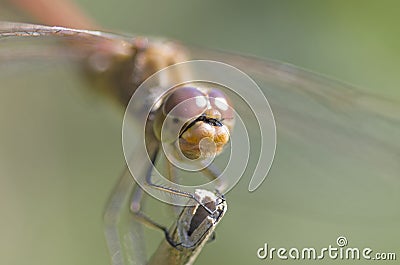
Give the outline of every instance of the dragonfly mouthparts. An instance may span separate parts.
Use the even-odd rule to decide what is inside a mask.
[[[198,117],[195,121],[195,122],[200,121],[202,121],[213,126],[222,127],[223,125],[219,120],[214,118],[210,118],[204,115],[202,115]]]
[[[180,137],[189,129],[195,125],[193,124],[195,124],[200,121],[203,122],[204,122],[212,126],[220,127],[224,126],[223,125],[220,120],[213,118],[207,117],[208,116],[204,115],[205,114],[201,115],[197,118],[188,124],[182,131],[179,137]]]

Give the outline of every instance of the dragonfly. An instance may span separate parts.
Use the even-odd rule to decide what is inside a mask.
[[[48,49],[45,53],[35,50],[13,50],[4,56],[12,58],[34,56],[45,58],[62,57],[77,61],[96,91],[111,98],[124,108],[129,108],[132,97],[141,84],[153,76],[153,74],[190,59],[212,60],[221,62],[234,66],[255,78],[262,88],[274,114],[279,138],[286,143],[294,142],[298,145],[311,143],[320,147],[320,152],[332,152],[331,155],[340,156],[344,149],[347,156],[352,158],[362,156],[357,148],[348,150],[344,146],[367,146],[385,157],[399,155],[400,141],[396,141],[400,133],[398,104],[389,100],[373,96],[351,86],[285,63],[189,46],[168,40],[143,37],[132,37],[105,32],[38,25],[1,22],[0,27],[0,40],[33,39],[56,41],[60,40],[64,43],[53,50]],[[184,110],[195,105],[194,114],[182,121],[178,131],[179,136],[187,136],[200,126],[210,127],[215,131],[225,127],[221,133],[223,140],[213,144],[221,144],[221,149],[214,149],[213,154],[223,153],[224,146],[229,142],[229,136],[234,134],[234,119],[231,109],[238,113],[244,113],[242,119],[257,120],[249,109],[265,113],[265,105],[232,104],[230,98],[220,90],[194,87],[195,81],[170,89],[162,96],[157,92],[147,90],[148,97],[134,110],[134,114],[148,121],[142,137],[148,137],[145,146],[149,153],[150,160],[135,171],[142,171],[144,181],[155,190],[191,199],[202,206],[210,215],[215,213],[190,193],[152,182],[150,178],[155,165],[161,142],[161,128],[157,122],[161,115],[161,121],[167,120],[164,116],[178,105],[182,99],[189,99],[189,105],[182,104]],[[123,264],[144,255],[138,237],[137,223],[129,222],[128,232],[116,232],[116,227],[120,213],[128,208],[145,224],[166,231],[165,229],[142,213],[140,203],[143,196],[143,190],[133,185],[129,170],[127,170],[110,199],[105,215],[107,238],[114,264]],[[157,77],[155,88],[161,87],[165,79],[185,80],[188,68],[173,75]],[[182,152],[186,158],[195,159],[201,156],[200,147],[193,148],[184,142]],[[390,172],[399,166],[388,160],[374,160],[375,165]],[[252,150],[274,153],[273,140],[263,147],[253,141]],[[217,178],[220,173],[214,166],[208,165],[202,171],[212,179]],[[255,171],[260,160],[252,158],[247,172]],[[249,129],[249,139],[261,138],[260,134]],[[185,115],[178,107],[172,121]],[[217,106],[217,98],[228,111],[224,114]],[[265,114],[258,121],[271,121],[271,117]],[[200,99],[206,102],[203,106],[198,104],[190,99]],[[143,109],[150,104],[152,107],[150,113],[143,113]],[[121,233],[127,233],[132,238],[120,237]],[[127,206],[125,204],[128,197],[132,197]],[[287,161],[295,159],[288,154]],[[273,162],[260,159],[266,164]],[[200,140],[196,137],[196,147]]]
[[[69,43],[77,56],[88,63],[87,70],[97,79],[96,75],[107,76],[118,68],[129,69],[130,73],[126,76],[120,76],[121,72],[109,76],[110,81],[122,81],[122,86],[117,88],[109,83],[103,92],[121,104],[126,110],[123,132],[123,139],[130,139],[134,133],[125,128],[131,118],[137,118],[143,126],[143,135],[136,134],[136,138],[145,139],[145,150],[140,151],[135,147],[134,156],[127,159],[129,169],[124,173],[120,184],[112,197],[105,213],[105,219],[108,226],[106,234],[114,264],[123,264],[123,258],[115,254],[121,252],[122,244],[117,244],[118,237],[114,227],[123,201],[119,194],[132,194],[132,200],[129,208],[137,220],[153,228],[163,230],[167,242],[174,248],[182,247],[186,249],[191,249],[200,244],[210,234],[207,228],[198,240],[190,238],[196,229],[190,225],[186,238],[175,240],[167,228],[155,222],[142,211],[141,203],[144,189],[149,193],[153,190],[169,195],[175,195],[173,203],[183,206],[189,205],[187,201],[177,202],[176,197],[187,198],[199,205],[214,219],[214,223],[218,222],[226,210],[225,201],[222,194],[227,189],[221,187],[230,179],[221,177],[222,174],[217,167],[205,163],[207,159],[213,158],[223,152],[225,146],[230,140],[230,133],[233,129],[235,121],[234,112],[230,98],[219,88],[223,88],[215,79],[213,84],[208,81],[190,81],[204,78],[192,77],[194,69],[189,70],[186,62],[187,54],[179,45],[169,42],[139,37],[127,38],[109,33],[50,26],[2,22],[0,26],[0,39],[20,38],[57,37]],[[220,197],[204,196],[200,199],[195,194],[197,190],[184,191],[183,188],[171,186],[176,183],[161,184],[153,181],[152,173],[161,149],[160,144],[168,142],[166,156],[173,152],[176,161],[186,160],[187,165],[197,164],[199,169],[213,181],[217,181],[216,192]],[[213,65],[227,67],[211,61],[192,61],[196,66],[200,65],[201,70],[213,67],[212,74],[219,69],[214,69]],[[127,175],[133,175],[140,186],[128,190]],[[169,181],[175,179],[174,165],[167,160]],[[165,84],[167,78],[178,85]],[[142,156],[149,156],[148,163],[144,162]],[[210,206],[210,202],[203,198],[210,198],[215,203]],[[169,66],[180,68],[170,70]],[[129,142],[123,146],[129,149]],[[274,130],[270,135],[275,139]],[[149,87],[142,87],[149,83]],[[269,122],[274,121],[271,116]],[[266,123],[263,119],[260,123]],[[202,221],[205,217],[199,217]],[[127,157],[132,153],[128,152]]]

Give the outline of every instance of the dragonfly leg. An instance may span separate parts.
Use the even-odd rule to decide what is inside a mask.
[[[162,230],[165,235],[166,239],[171,246],[176,247],[180,245],[180,243],[175,242],[171,237],[168,230],[165,226],[159,224],[146,215],[141,209],[143,198],[143,190],[139,186],[135,186],[135,190],[133,194],[130,208],[136,220],[151,228]],[[191,193],[182,191],[156,184],[152,182],[151,178],[153,167],[158,155],[158,150],[151,156],[151,163],[148,168],[146,174],[146,184],[153,188],[166,192],[189,198],[195,201],[201,206],[211,215],[217,212],[217,210],[212,211],[206,206],[201,202]]]
[[[180,243],[175,242],[170,235],[168,230],[165,226],[161,225],[153,220],[144,213],[141,209],[141,207],[143,203],[143,190],[137,185],[136,184],[133,194],[131,202],[130,209],[135,218],[135,220],[151,228],[161,230],[164,234],[167,241],[171,246],[176,247],[180,245]],[[151,175],[152,168],[149,168],[150,173]]]
[[[198,204],[204,208],[208,213],[208,214],[212,215],[216,212],[210,209],[196,198],[194,195],[188,192],[183,191],[179,190],[169,187],[167,187],[153,183],[151,179],[151,171],[146,177],[146,184],[153,188],[161,191],[170,193],[176,195],[188,198],[193,200]]]
[[[168,180],[174,183],[177,183],[177,179],[176,170],[175,166],[168,160],[166,162],[166,168]],[[175,205],[177,204],[173,201],[175,197],[173,196],[171,196],[170,204],[172,209],[173,209],[173,212],[177,215],[181,212],[182,208],[182,207]]]

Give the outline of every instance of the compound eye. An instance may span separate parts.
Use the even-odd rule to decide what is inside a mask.
[[[232,105],[229,99],[221,90],[217,89],[211,89],[208,94],[210,102],[212,108],[217,110],[220,112],[222,120],[229,120],[234,118],[234,113],[232,107]]]
[[[164,114],[167,115],[169,114],[174,116],[179,119],[188,119],[199,116],[204,112],[207,107],[207,98],[201,91],[196,88],[192,87],[182,87],[177,89],[171,93],[166,100],[164,106]],[[173,111],[173,113],[170,112]]]

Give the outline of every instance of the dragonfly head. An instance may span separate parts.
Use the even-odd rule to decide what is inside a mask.
[[[213,88],[200,89],[196,87],[184,86],[176,89],[172,91],[163,104],[164,124],[163,123],[166,139],[176,144],[184,156],[190,159],[197,159],[203,157],[209,157],[217,155],[222,152],[224,147],[229,142],[230,136],[230,132],[233,128],[234,122],[234,113],[229,99],[221,90]]]

